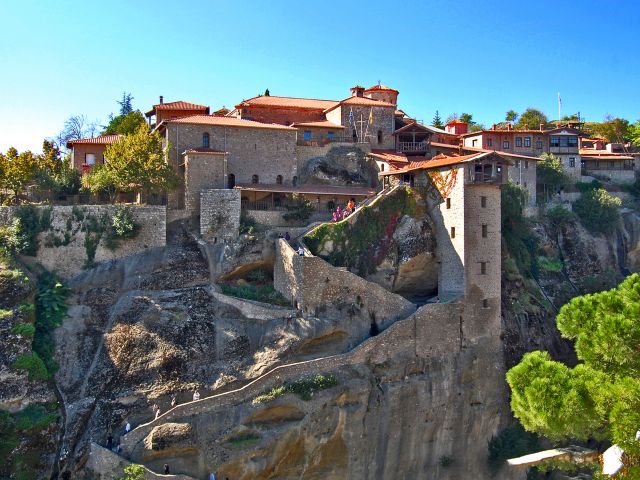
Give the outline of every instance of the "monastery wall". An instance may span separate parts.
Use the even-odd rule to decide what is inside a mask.
[[[360,120],[363,121],[362,127],[363,135],[366,130],[367,135],[370,139],[370,143],[373,148],[386,149],[391,149],[395,148],[395,139],[393,135],[395,125],[394,108],[390,107],[376,107],[352,105],[343,105],[333,111],[340,111],[340,120],[337,123],[334,119],[330,119],[330,121],[346,126],[344,134],[348,136],[352,134],[352,127],[349,121],[349,114],[353,110],[353,119],[357,134],[360,135]],[[379,130],[382,132],[382,142],[378,143],[377,134]],[[373,123],[369,125],[369,118],[371,110],[373,117]],[[328,120],[330,115],[327,115]]]
[[[241,208],[240,191],[235,189],[205,189],[200,192],[200,233],[203,238],[208,241],[215,241],[219,239],[235,240],[239,233]]]
[[[69,278],[82,271],[88,260],[88,247],[86,225],[104,222],[110,224],[118,205],[83,205],[81,206],[66,206],[36,207],[42,215],[45,210],[51,210],[51,225],[38,235],[39,248],[34,259],[50,271],[56,271],[62,278]],[[166,243],[166,206],[146,206],[130,205],[134,221],[138,228],[138,234],[133,238],[120,240],[114,250],[107,249],[106,233],[97,234],[92,232],[91,237],[99,239],[95,252],[94,262],[101,262],[126,257],[156,247],[164,247]],[[0,225],[6,225],[11,222],[18,207],[0,207]]]
[[[522,185],[527,190],[527,199],[526,203],[527,207],[535,207],[537,202],[537,193],[536,189],[537,181],[537,161],[513,158],[509,158],[515,164],[507,168],[508,175],[508,179],[518,185]]]
[[[201,209],[201,192],[207,189],[224,189],[226,185],[225,159],[223,155],[190,153],[184,157],[185,166],[184,173],[185,209],[189,212],[190,216],[199,216]]]
[[[275,108],[271,106],[262,107],[258,106],[242,107],[242,118],[267,123],[274,123],[289,126],[293,123],[302,122],[322,121],[325,120],[321,110],[309,110],[297,108]]]

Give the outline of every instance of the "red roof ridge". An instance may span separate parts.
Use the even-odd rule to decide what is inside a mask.
[[[251,120],[247,120],[234,117],[207,115],[192,115],[190,116],[169,120],[165,123],[205,124],[208,125],[213,125],[233,127],[250,128],[259,128],[296,131],[295,128],[283,125],[271,123],[264,123]]]

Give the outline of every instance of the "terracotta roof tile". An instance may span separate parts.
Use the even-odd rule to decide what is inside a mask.
[[[381,172],[380,175],[389,175],[409,172],[417,170],[426,169],[437,168],[445,166],[451,166],[479,159],[491,154],[493,152],[479,152],[470,155],[458,156],[448,156],[441,154],[431,159],[427,159],[418,161],[413,161],[399,169],[393,170],[386,172]]]
[[[326,113],[342,105],[356,105],[360,106],[381,107],[393,107],[395,112],[396,105],[392,104],[392,103],[380,101],[364,97],[352,96],[335,103],[335,104],[323,111]]]
[[[233,127],[246,128],[258,128],[280,130],[285,130],[296,131],[296,129],[292,127],[276,124],[270,124],[241,119],[236,117],[224,117],[205,115],[194,115],[188,117],[167,121],[168,124],[178,123],[183,124],[207,125]]]
[[[523,155],[521,154],[515,154],[497,150],[482,149],[482,148],[464,146],[462,149],[463,152],[496,152],[503,156],[518,158],[523,158],[529,160],[538,161],[542,160],[539,157]],[[432,147],[442,148],[446,148],[459,151],[460,147],[457,145],[446,144],[434,142],[429,142]]]
[[[388,162],[396,162],[405,163],[409,162],[406,154],[392,150],[372,149],[370,155],[381,160]]]
[[[208,148],[198,147],[200,148],[193,148],[185,150],[183,154],[200,154],[221,155],[225,155],[228,153],[226,152],[212,149]]]
[[[314,110],[323,110],[335,104],[335,100],[328,100],[290,97],[268,96],[259,96],[246,100],[244,100],[237,105],[236,108],[255,106],[261,106],[279,108],[277,107],[284,108],[289,107]]]
[[[622,153],[610,152],[606,150],[584,149],[580,149],[579,154],[583,157],[590,159],[607,160],[633,160],[633,157]]]
[[[112,135],[108,135],[82,139],[72,140],[66,143],[67,148],[71,148],[73,145],[80,144],[90,144],[107,145],[118,142],[122,135],[114,134]]]
[[[210,109],[208,106],[201,105],[183,101],[174,101],[176,102],[171,102],[153,105],[156,111],[161,110],[189,110],[202,111]]]
[[[365,92],[376,91],[391,91],[397,93],[399,93],[399,91],[391,88],[387,86],[378,84],[373,86],[366,89]]]

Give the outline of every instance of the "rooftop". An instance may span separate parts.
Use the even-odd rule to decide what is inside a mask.
[[[150,116],[154,114],[158,111],[165,110],[187,110],[200,111],[208,113],[210,108],[207,106],[192,103],[183,101],[176,101],[174,102],[162,103],[154,105],[152,109],[146,113],[146,116]]]
[[[409,162],[406,154],[393,150],[373,149],[369,155],[371,156],[387,162],[396,162],[405,163]]]
[[[355,96],[351,96],[338,102],[334,102],[331,107],[324,109],[324,114],[335,109],[342,105],[356,105],[360,106],[381,107],[393,107],[395,112],[396,105],[388,102],[380,101],[364,97]]]
[[[389,91],[394,92],[398,94],[400,92],[399,91],[384,85],[383,85],[378,84],[373,86],[366,89],[365,92],[376,91]]]
[[[416,161],[412,161],[407,165],[397,169],[393,169],[387,172],[381,172],[380,175],[390,175],[409,172],[411,171],[457,165],[459,164],[477,160],[493,154],[493,152],[480,152],[462,156],[449,156],[442,154],[440,154],[430,159]]]
[[[230,127],[245,128],[257,128],[264,129],[285,130],[296,131],[296,129],[292,127],[276,124],[270,124],[241,119],[236,117],[224,117],[208,115],[195,115],[187,117],[166,121],[167,124],[187,124],[206,125]]]
[[[314,110],[324,110],[330,107],[337,102],[334,100],[330,100],[303,98],[274,96],[257,96],[241,102],[235,107],[238,108],[256,106],[265,106],[277,108],[294,108]]]
[[[107,135],[90,138],[88,138],[73,140],[67,142],[66,147],[70,149],[73,145],[80,144],[88,144],[107,145],[118,142],[122,135],[114,134],[112,135]]]

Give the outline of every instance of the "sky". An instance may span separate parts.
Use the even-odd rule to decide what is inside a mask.
[[[69,116],[82,115],[104,126],[110,113],[116,113],[123,91],[133,94],[133,107],[145,112],[163,95],[166,102],[181,100],[217,107],[231,107],[268,89],[274,95],[341,100],[349,95],[350,86],[382,83],[400,91],[398,106],[415,118],[430,123],[437,109],[444,120],[452,112],[473,114],[474,120],[487,125],[504,120],[505,111],[538,107],[552,119],[557,118],[557,94],[561,94],[563,115],[579,112],[587,121],[601,121],[607,113],[634,121],[640,118],[640,51],[637,46],[640,29],[640,2],[632,0],[441,1],[355,1],[295,2],[291,1],[139,0],[100,2],[60,0],[0,1],[0,152],[11,146],[40,152],[43,138],[56,136]]]

